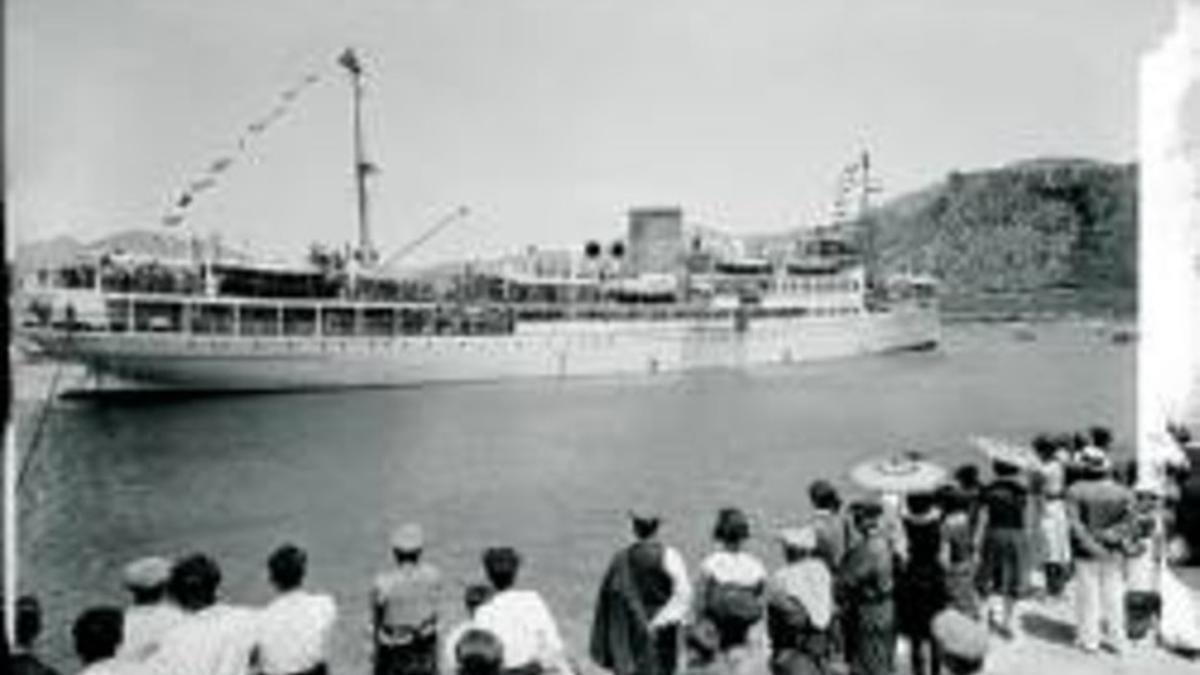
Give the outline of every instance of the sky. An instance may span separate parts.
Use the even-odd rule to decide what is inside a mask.
[[[7,224],[22,241],[67,234],[86,241],[121,229],[158,229],[174,201],[220,157],[236,160],[187,207],[187,228],[280,256],[298,253],[315,241],[339,244],[356,236],[351,164],[349,83],[336,58],[347,45],[358,50],[366,71],[365,130],[371,159],[382,170],[372,178],[372,229],[385,257],[462,205],[472,213],[422,247],[408,262],[497,255],[529,244],[574,246],[622,236],[629,207],[681,205],[688,221],[736,232],[761,232],[817,223],[829,212],[840,169],[869,147],[886,198],[922,187],[953,171],[994,167],[1034,157],[1066,156],[1130,162],[1136,156],[1136,60],[1171,24],[1171,0],[408,0],[7,0],[5,50]],[[263,134],[247,134],[248,127],[281,104],[281,95],[311,75],[317,78]]]

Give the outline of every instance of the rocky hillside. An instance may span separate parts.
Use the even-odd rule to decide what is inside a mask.
[[[1135,296],[1137,268],[1136,166],[1108,164],[1082,160],[1035,160],[998,169],[951,173],[943,182],[885,204],[876,211],[881,264],[889,271],[909,270],[935,274],[940,278],[949,304],[967,309],[1002,298],[1022,299],[1026,304],[1049,298],[1073,298],[1097,309],[1130,310]]]

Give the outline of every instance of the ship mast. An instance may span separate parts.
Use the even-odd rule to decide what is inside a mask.
[[[870,195],[880,190],[879,186],[872,182],[870,157],[868,151],[862,150],[857,168],[859,173],[858,218],[860,225],[863,229],[863,237],[865,282],[868,298],[875,296],[878,292],[878,256],[877,225],[870,211]]]
[[[353,172],[355,180],[358,229],[358,242],[354,257],[361,267],[372,267],[379,257],[371,239],[368,204],[367,179],[376,169],[365,157],[362,116],[363,70],[362,65],[356,53],[348,47],[338,59],[338,63],[347,70],[350,76],[352,88],[352,96]]]

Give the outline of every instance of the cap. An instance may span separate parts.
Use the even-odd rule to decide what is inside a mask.
[[[942,611],[935,616],[931,627],[933,636],[944,653],[962,660],[973,661],[982,660],[987,653],[988,643],[988,632],[982,625],[956,610],[948,609]]]
[[[1086,468],[1101,471],[1109,469],[1109,459],[1105,452],[1099,448],[1094,446],[1087,446],[1079,452],[1079,459],[1082,465]]]
[[[413,552],[422,550],[424,542],[423,529],[419,524],[413,523],[408,523],[394,530],[391,537],[391,546],[393,550],[404,552]]]
[[[160,556],[150,556],[133,561],[126,565],[123,571],[123,578],[125,586],[131,590],[149,590],[165,585],[169,579],[172,567],[172,562]]]
[[[802,551],[810,551],[815,549],[817,545],[817,538],[815,530],[811,527],[799,527],[797,528],[785,528],[779,532],[779,538],[785,547],[793,550]]]

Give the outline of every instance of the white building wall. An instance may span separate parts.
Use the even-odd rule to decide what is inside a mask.
[[[1162,431],[1167,421],[1188,418],[1200,422],[1200,387],[1200,263],[1200,129],[1200,0],[1177,0],[1177,22],[1169,35],[1141,59],[1139,86],[1139,259],[1140,279],[1139,296],[1140,328],[1137,407],[1139,449],[1147,447],[1146,435]]]

